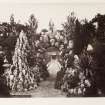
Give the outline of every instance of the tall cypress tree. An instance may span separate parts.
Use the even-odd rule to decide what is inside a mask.
[[[35,72],[31,70],[27,61],[27,57],[28,53],[30,50],[30,48],[27,36],[25,32],[23,31],[21,31],[18,39],[17,40],[16,47],[15,45],[15,50],[13,58],[13,65],[11,66],[10,77],[10,86],[12,90],[18,91],[22,91],[27,90],[31,88],[35,88],[37,85],[35,77],[35,74],[32,72]]]

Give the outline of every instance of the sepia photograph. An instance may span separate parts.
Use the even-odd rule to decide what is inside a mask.
[[[20,1],[12,0],[9,1],[5,0],[1,0],[0,3],[0,98],[45,98],[68,98],[101,97],[105,97],[105,2],[97,1],[93,0],[93,2],[88,1],[84,2],[81,0],[81,2],[72,2],[68,1],[56,2],[49,2],[45,0],[47,2],[40,2],[32,0],[18,0]]]

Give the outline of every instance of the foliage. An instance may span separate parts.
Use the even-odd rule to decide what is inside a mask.
[[[68,16],[67,15],[67,19],[65,23],[63,25],[62,23],[64,30],[65,34],[68,39],[72,39],[74,36],[75,29],[75,25],[76,17],[74,16],[74,12],[70,12],[72,13]]]
[[[26,32],[25,34],[22,30],[21,32],[18,39],[17,40],[17,41],[14,54],[13,59],[13,63],[10,70],[8,81],[9,81],[9,85],[11,89],[12,90],[19,91],[23,91],[35,88],[37,87],[37,83],[36,74],[36,72],[38,77],[38,72],[40,71],[36,71],[34,74],[33,71],[34,73],[33,69],[31,70],[27,61],[27,55],[30,49],[30,48],[26,34]]]
[[[74,49],[73,49],[75,54],[81,54],[83,51],[84,49],[85,51],[89,43],[92,44],[93,39],[95,35],[95,27],[92,23],[87,21],[86,19],[84,23],[85,24],[81,24],[78,20],[77,18],[76,23],[75,31],[74,38]]]

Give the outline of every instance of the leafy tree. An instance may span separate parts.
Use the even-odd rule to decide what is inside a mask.
[[[34,15],[35,14],[31,14],[29,20],[29,25],[31,29],[32,32],[36,32],[36,31],[38,27],[38,22]]]
[[[73,41],[74,41],[74,43],[73,50],[75,54],[79,54],[81,51],[82,44],[81,39],[81,28],[82,26],[78,19],[76,21],[75,33]]]
[[[65,34],[68,39],[72,39],[74,37],[75,29],[75,25],[76,17],[74,16],[74,12],[70,12],[72,13],[68,16],[67,15],[67,19],[65,23],[63,25],[62,23],[64,30]]]
[[[54,30],[54,23],[51,19],[49,22],[49,29],[53,34]]]
[[[94,76],[97,88],[101,90],[101,92],[105,94],[105,85],[103,84],[105,81],[105,75],[104,77],[105,73],[105,63],[104,65],[105,59],[105,54],[104,56],[105,52],[105,43],[104,45],[105,41],[105,15],[98,14],[95,16],[96,17],[92,19],[92,23],[97,23],[98,25],[97,30],[96,28],[96,32],[94,44],[94,54],[93,58],[94,60],[94,64],[95,66],[93,68],[95,72],[95,76]]]
[[[77,18],[76,23],[75,31],[74,38],[74,53],[79,54],[80,54],[85,50],[87,49],[88,44],[92,44],[95,34],[95,27],[92,23],[87,21],[86,19],[84,22],[84,24],[81,24],[78,20]]]
[[[11,14],[10,19],[10,24],[13,25],[14,23],[14,14]]]

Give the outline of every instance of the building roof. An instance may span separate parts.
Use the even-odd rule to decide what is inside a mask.
[[[60,50],[55,47],[49,47],[49,49],[48,47],[46,51],[49,52],[60,52],[58,51]]]

